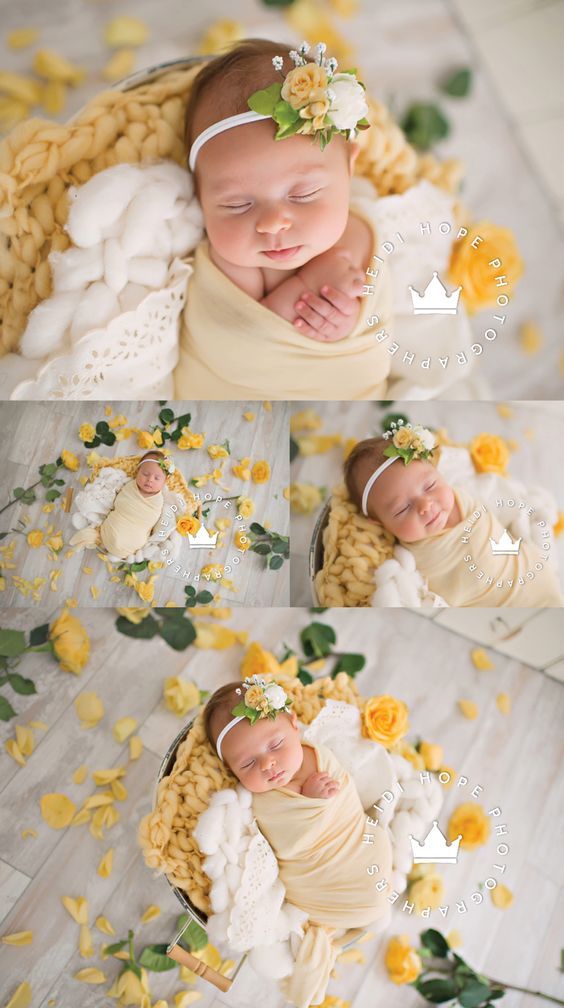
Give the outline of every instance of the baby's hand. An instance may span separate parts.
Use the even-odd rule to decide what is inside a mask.
[[[294,305],[298,318],[294,324],[303,334],[322,341],[334,341],[342,339],[350,334],[356,323],[358,312],[358,299],[362,292],[365,277],[363,272],[353,265],[347,251],[332,249],[312,260],[299,271],[298,275],[311,289],[304,292]]]
[[[329,798],[335,794],[340,790],[340,784],[326,772],[313,772],[305,781],[302,787],[302,794],[309,797]]]

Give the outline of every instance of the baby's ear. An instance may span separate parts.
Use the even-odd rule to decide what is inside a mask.
[[[354,165],[358,156],[360,149],[359,145],[355,142],[349,141],[349,171],[352,176],[354,169]]]

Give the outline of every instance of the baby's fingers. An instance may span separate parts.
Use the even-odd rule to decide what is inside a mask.
[[[341,313],[349,317],[355,314],[358,308],[356,299],[350,297],[342,291],[329,285],[324,285],[320,292],[324,299]]]

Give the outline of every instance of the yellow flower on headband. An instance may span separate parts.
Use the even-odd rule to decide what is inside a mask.
[[[435,435],[429,430],[419,425],[413,426],[409,423],[404,424],[401,420],[396,424],[393,420],[389,430],[382,435],[385,440],[391,439],[391,444],[387,446],[383,453],[387,458],[401,457],[406,465],[413,460],[427,460],[437,446]]]

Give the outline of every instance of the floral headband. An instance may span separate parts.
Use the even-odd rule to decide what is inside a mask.
[[[138,469],[145,462],[155,462],[162,470],[166,475],[170,475],[174,473],[176,469],[175,465],[171,459],[167,458],[147,458],[140,463]]]
[[[221,743],[224,737],[231,728],[241,720],[248,719],[251,724],[262,718],[267,717],[274,719],[282,711],[289,713],[292,701],[281,686],[274,682],[266,683],[263,677],[256,675],[244,678],[242,686],[247,687],[244,697],[230,712],[236,716],[221,730],[216,743],[217,756],[222,760],[221,749]],[[240,695],[243,691],[238,687],[235,692]]]
[[[322,151],[335,133],[343,134],[347,140],[354,139],[357,130],[370,127],[364,85],[357,79],[355,69],[337,73],[337,60],[333,57],[325,59],[326,45],[321,42],[316,45],[316,61],[308,61],[305,57],[311,47],[303,41],[297,49],[288,52],[295,66],[285,76],[282,72],[284,60],[282,56],[274,56],[271,63],[282,76],[282,80],[252,94],[247,101],[250,111],[231,116],[214,123],[200,134],[191,146],[188,165],[193,172],[199,150],[212,137],[230,128],[258,120],[272,118],[278,126],[274,139],[279,140],[297,134],[310,135],[319,142]]]
[[[397,423],[392,421],[389,430],[382,435],[386,441],[391,437],[393,441],[384,449],[383,453],[388,459],[376,469],[369,478],[364,488],[361,505],[363,514],[368,517],[367,502],[369,493],[377,477],[399,458],[403,459],[405,465],[414,460],[426,460],[430,457],[437,446],[435,435],[428,429],[418,425],[414,426],[400,419]]]

